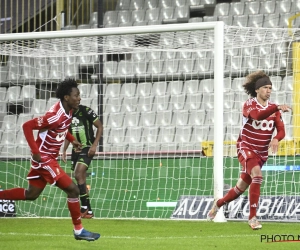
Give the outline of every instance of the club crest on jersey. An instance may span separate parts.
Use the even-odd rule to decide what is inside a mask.
[[[65,138],[66,132],[61,132],[63,133],[58,133],[56,137],[56,139],[59,143],[59,141],[63,141]]]
[[[73,123],[76,127],[79,123],[79,119],[78,119],[75,117],[73,117],[72,121],[72,125]]]
[[[274,122],[273,120],[267,121],[269,120],[256,121],[258,120],[253,120],[252,124],[253,128],[258,129],[265,131],[265,130],[272,131],[272,130],[274,126]]]

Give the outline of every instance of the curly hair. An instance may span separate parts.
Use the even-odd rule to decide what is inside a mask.
[[[56,91],[56,97],[62,101],[63,100],[65,95],[70,95],[71,91],[72,93],[72,88],[77,88],[78,86],[77,82],[73,79],[66,79],[60,83]]]
[[[247,76],[245,81],[243,85],[243,87],[246,93],[252,97],[256,97],[257,95],[256,91],[255,90],[255,83],[260,79],[264,77],[268,77],[268,76],[265,72],[261,71],[257,71],[252,73]]]

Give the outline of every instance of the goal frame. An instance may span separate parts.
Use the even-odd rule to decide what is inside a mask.
[[[112,35],[138,34],[171,32],[184,31],[191,31],[209,29],[214,29],[214,101],[214,121],[215,119],[214,128],[213,165],[214,178],[213,176],[214,184],[214,197],[223,197],[223,168],[224,164],[223,151],[223,104],[223,95],[224,83],[223,79],[224,75],[224,22],[220,21],[216,22],[191,23],[183,24],[153,25],[145,26],[123,27],[112,28],[92,29],[74,30],[58,31],[40,32],[5,34],[0,35],[0,42],[9,41],[31,40],[40,39],[70,38],[75,37],[107,36]],[[214,221],[217,222],[225,222],[226,220],[221,207],[220,211]]]

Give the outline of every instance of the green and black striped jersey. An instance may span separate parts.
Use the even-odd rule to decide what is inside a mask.
[[[88,107],[83,105],[79,105],[79,108],[73,112],[72,123],[71,121],[70,131],[73,136],[81,143],[83,148],[86,147],[90,147],[93,143],[95,139],[94,133],[93,130],[93,123],[98,119],[99,119],[97,115],[92,109]]]

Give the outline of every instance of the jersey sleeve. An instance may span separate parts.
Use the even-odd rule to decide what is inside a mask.
[[[276,105],[272,105],[267,108],[263,110],[257,109],[253,102],[248,102],[248,101],[244,104],[243,109],[243,116],[247,118],[251,118],[255,120],[263,120],[265,119],[277,111],[278,111],[278,109]]]
[[[278,111],[276,114],[276,117],[275,124],[277,132],[276,136],[273,137],[279,141],[282,140],[285,136],[285,129],[283,121],[281,115],[282,114]]]
[[[93,123],[100,118],[98,116],[94,111],[94,109],[93,111],[90,107],[86,107],[86,118],[92,123]]]

